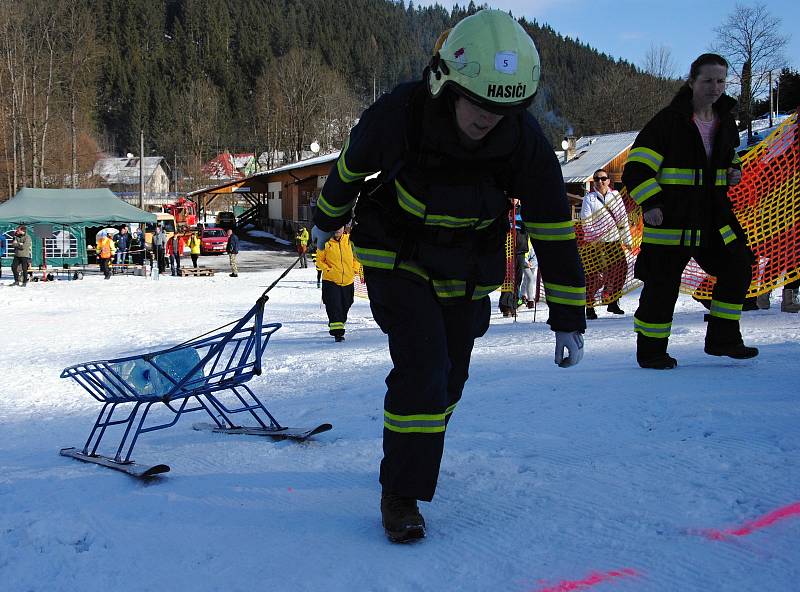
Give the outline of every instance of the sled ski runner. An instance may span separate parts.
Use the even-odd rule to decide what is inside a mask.
[[[109,360],[85,362],[64,369],[60,377],[71,378],[103,405],[83,447],[61,449],[61,455],[124,472],[136,477],[146,478],[170,471],[166,464],[143,465],[135,463],[131,456],[140,435],[174,426],[184,413],[201,412],[212,420],[211,429],[228,433],[253,434],[300,440],[331,429],[331,424],[322,424],[310,429],[283,428],[246,383],[262,373],[262,358],[271,335],[282,326],[278,323],[264,323],[264,310],[269,291],[298,263],[299,257],[260,296],[253,307],[241,318],[182,343],[158,351]],[[252,426],[239,427],[246,421]]]
[[[170,467],[164,464],[150,465],[142,465],[131,461],[125,462],[119,462],[111,458],[100,455],[89,455],[84,453],[73,447],[60,449],[60,455],[70,457],[85,462],[96,464],[124,472],[136,478],[150,478],[170,471]]]
[[[216,433],[220,433],[238,435],[244,435],[265,436],[280,439],[291,439],[299,441],[303,441],[315,435],[332,429],[331,423],[323,423],[313,428],[308,429],[304,428],[274,427],[225,427],[210,423],[195,423],[192,428],[199,431],[212,431]]]

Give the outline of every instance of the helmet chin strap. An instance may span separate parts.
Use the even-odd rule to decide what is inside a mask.
[[[449,67],[444,60],[442,60],[439,52],[437,50],[431,58],[429,66],[431,71],[435,76],[437,81],[441,79],[442,75],[450,75]]]

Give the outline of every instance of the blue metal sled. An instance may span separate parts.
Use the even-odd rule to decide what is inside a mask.
[[[252,309],[229,330],[215,332],[163,350],[136,356],[78,364],[64,369],[60,378],[71,378],[103,405],[83,449],[67,448],[61,450],[62,455],[122,471],[137,477],[148,477],[168,471],[168,465],[139,465],[130,459],[140,434],[172,427],[184,413],[203,411],[211,418],[213,431],[264,435],[286,438],[298,433],[298,440],[331,428],[327,423],[307,430],[282,427],[246,384],[253,377],[262,373],[262,357],[269,338],[282,326],[278,323],[263,324],[264,306],[268,298],[265,292]],[[254,426],[242,427],[232,419],[239,414],[256,422]],[[110,456],[98,452],[104,440],[113,439]],[[150,414],[154,407],[161,412]]]

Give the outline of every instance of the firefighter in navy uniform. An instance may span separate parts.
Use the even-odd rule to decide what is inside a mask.
[[[384,456],[380,469],[382,521],[388,537],[396,543],[423,537],[425,525],[416,500],[431,501],[437,482],[446,426],[461,396],[475,339],[488,331],[490,313],[489,295],[503,283],[505,272],[505,243],[510,197],[521,200],[522,215],[540,261],[550,311],[549,324],[556,333],[556,362],[563,367],[578,364],[583,354],[585,284],[559,163],[534,118],[527,111],[539,81],[539,56],[531,39],[515,20],[500,10],[483,10],[463,20],[441,36],[421,81],[401,85],[366,110],[346,143],[318,199],[311,239],[321,248],[335,230],[348,222],[355,204],[355,224],[351,237],[356,257],[364,267],[372,314],[387,335],[393,367],[386,379],[387,389],[384,405]],[[378,171],[378,178],[364,181]]]
[[[707,354],[742,359],[757,356],[758,349],[744,346],[739,327],[742,305],[751,280],[752,255],[744,233],[733,213],[726,190],[740,181],[740,162],[735,150],[740,138],[731,112],[736,102],[724,93],[728,64],[717,54],[702,54],[691,66],[689,78],[670,104],[653,118],[638,135],[625,164],[623,181],[633,199],[642,207],[644,214],[643,244],[635,266],[635,276],[644,283],[634,321],[634,329],[637,334],[637,361],[642,368],[671,369],[678,364],[667,352],[674,308],[678,297],[682,273],[691,256],[708,273],[717,279],[713,292],[704,349]]]

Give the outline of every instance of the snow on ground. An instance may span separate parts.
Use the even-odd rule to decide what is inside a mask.
[[[60,447],[82,446],[100,405],[58,373],[69,364],[162,348],[240,317],[280,272],[279,268],[211,278],[98,277],[0,289],[4,304],[0,324],[7,339],[0,354],[3,390],[0,405],[0,574],[5,591],[308,590],[626,591],[795,591],[800,575],[800,473],[800,414],[796,378],[800,318],[771,309],[744,314],[745,341],[761,349],[758,359],[740,362],[703,355],[702,307],[685,296],[679,300],[670,350],[681,365],[674,371],[641,370],[635,365],[632,320],[637,294],[623,298],[624,318],[601,311],[586,333],[586,356],[578,367],[562,370],[553,363],[553,337],[545,324],[547,309],[521,313],[517,323],[494,314],[488,335],[477,342],[466,392],[450,423],[438,491],[433,503],[421,505],[428,524],[428,538],[406,547],[388,544],[380,527],[378,469],[381,452],[383,380],[390,366],[385,339],[371,318],[368,302],[357,298],[348,323],[347,342],[335,345],[329,336],[313,269],[293,270],[269,296],[267,320],[284,323],[267,347],[263,375],[250,382],[280,422],[297,427],[330,420],[335,428],[304,444],[194,431],[192,413],[170,429],[143,435],[133,454],[136,461],[169,463],[173,471],[150,482],[57,455]],[[736,531],[718,541],[703,535],[704,528]]]

